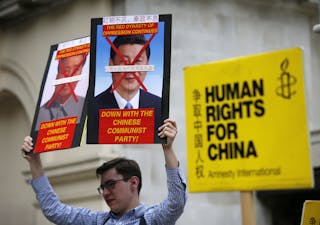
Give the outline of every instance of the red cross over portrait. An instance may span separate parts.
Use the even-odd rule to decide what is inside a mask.
[[[137,16],[113,17],[103,18],[103,20],[97,19],[92,21],[92,27],[91,42],[95,44],[91,51],[96,53],[91,62],[91,74],[94,87],[89,91],[92,97],[89,101],[88,110],[88,130],[87,143],[114,144],[124,144],[165,143],[165,141],[158,137],[158,129],[162,124],[168,113],[168,90],[170,70],[170,58],[171,38],[170,33],[171,17],[160,17],[156,16],[147,17]],[[165,35],[166,31],[170,34]]]
[[[86,96],[89,84],[89,69],[90,47],[90,37],[86,37],[75,39],[50,46],[50,51],[40,90],[38,102],[33,122],[31,134],[35,141],[35,145],[34,152],[38,153],[65,149],[80,146],[81,135],[85,121],[87,109],[86,104]]]
[[[82,71],[82,68],[86,60],[88,53],[84,53],[84,54],[77,55],[59,59],[58,64],[58,73],[56,79],[58,80],[64,78],[70,78],[72,79],[65,79],[63,83],[55,85],[55,90],[53,95],[51,99],[47,102],[46,107],[50,108],[53,102],[56,101],[60,103],[60,104],[64,104],[70,97],[73,97],[75,102],[78,102],[78,98],[74,91],[78,81],[76,78],[75,81],[71,78],[76,76],[81,75]]]

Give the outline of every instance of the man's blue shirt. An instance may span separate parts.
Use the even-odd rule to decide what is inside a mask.
[[[75,207],[61,203],[53,190],[46,176],[42,176],[31,181],[31,184],[36,194],[37,199],[44,214],[51,222],[60,225],[76,225],[113,225],[117,224],[126,225],[138,225],[142,216],[144,217],[148,225],[154,224],[173,225],[183,212],[186,201],[186,184],[185,179],[180,168],[174,169],[170,169],[166,168],[167,177],[168,195],[166,199],[159,204],[149,207],[141,204],[120,217],[118,217],[111,212],[103,211],[93,211],[86,208]]]

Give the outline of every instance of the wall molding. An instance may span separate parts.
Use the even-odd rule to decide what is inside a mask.
[[[0,58],[0,92],[8,92],[14,94],[21,103],[27,114],[30,124],[33,120],[35,108],[38,96],[36,85],[32,81],[31,77],[23,67],[13,60],[2,58]]]

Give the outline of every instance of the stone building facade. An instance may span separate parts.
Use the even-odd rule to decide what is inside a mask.
[[[187,0],[88,0],[5,0],[0,3],[0,127],[1,158],[0,224],[8,225],[23,224],[30,225],[51,224],[44,218],[37,205],[31,187],[25,182],[29,177],[27,164],[20,154],[19,150],[24,136],[29,134],[43,74],[49,52],[50,45],[90,34],[90,18],[117,15],[158,14],[173,14],[170,110],[170,117],[178,121],[179,133],[174,146],[183,169],[187,173],[184,95],[183,68],[187,66],[234,57],[291,47],[302,46],[304,50],[305,64],[305,85],[307,89],[308,117],[311,146],[312,164],[317,176],[317,169],[320,165],[320,104],[318,96],[320,96],[320,35],[313,32],[312,27],[318,23],[318,3],[314,0],[201,0],[197,1]],[[143,172],[144,184],[141,194],[141,201],[149,205],[159,202],[166,196],[166,182],[161,147],[157,145],[132,145],[127,146],[91,145],[82,144],[80,148],[58,152],[44,153],[42,157],[46,171],[61,200],[69,204],[97,209],[107,209],[106,203],[95,193],[98,182],[94,174],[95,168],[102,162],[115,156],[122,155],[136,159],[140,164]],[[220,192],[215,193],[189,194],[185,212],[176,224],[241,224],[240,192]],[[315,189],[306,191],[266,193],[255,192],[255,215],[258,225],[299,224],[300,203],[302,198],[315,196],[320,193]],[[287,210],[275,209],[278,199],[285,199]],[[291,200],[297,198],[296,205]]]

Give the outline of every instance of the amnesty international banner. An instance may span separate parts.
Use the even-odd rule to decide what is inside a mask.
[[[303,68],[303,53],[301,48],[292,48],[278,51],[187,67],[184,71],[187,125],[188,169],[189,191],[196,192],[244,190],[262,190],[313,187],[312,172],[310,163],[309,146]]]

